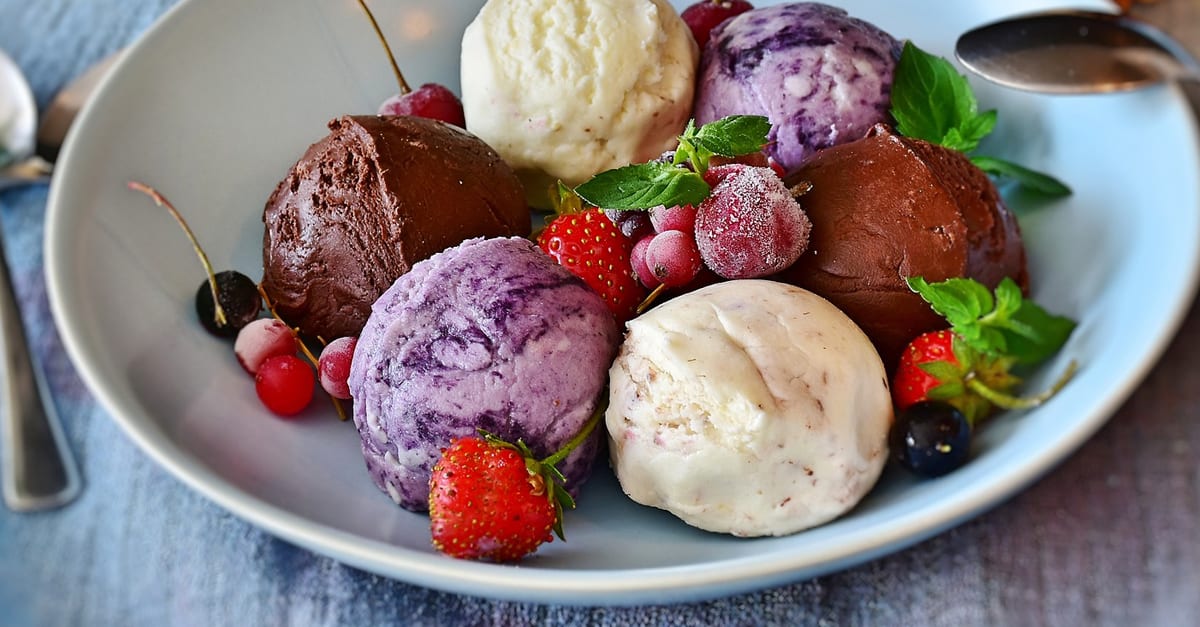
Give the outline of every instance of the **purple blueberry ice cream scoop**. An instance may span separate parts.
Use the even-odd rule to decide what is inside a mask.
[[[425,511],[428,507],[428,483],[433,465],[453,437],[473,435],[481,428],[511,442],[522,439],[539,459],[552,454],[575,435],[593,413],[620,340],[619,328],[598,294],[523,238],[471,239],[415,265],[376,301],[355,348],[349,379],[354,421],[361,437],[366,466],[376,484],[406,510]],[[589,475],[603,437],[599,429],[558,465],[573,495]]]
[[[815,150],[862,138],[876,123],[889,121],[890,91],[894,69],[902,45],[890,35],[871,24],[848,15],[845,10],[818,3],[801,2],[758,8],[734,17],[715,28],[701,58],[694,115],[698,125],[734,114],[766,115],[772,123],[767,152],[787,171],[795,170]]]

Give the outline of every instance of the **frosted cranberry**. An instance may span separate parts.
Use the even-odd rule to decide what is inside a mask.
[[[712,187],[711,195],[701,203],[697,214],[695,238],[704,263],[717,274],[728,279],[764,277],[780,271],[793,264],[807,248],[811,224],[806,214],[772,168],[731,164],[710,168],[704,175]]]
[[[315,377],[309,364],[294,355],[284,355],[267,358],[260,366],[256,375],[255,388],[260,401],[272,412],[283,417],[292,416],[304,410],[311,402],[315,386]]]
[[[724,21],[729,18],[753,9],[753,5],[744,0],[702,0],[684,9],[680,15],[683,20],[689,27],[699,47],[703,49],[710,37],[712,30]]]
[[[357,340],[353,337],[342,337],[334,340],[325,346],[318,360],[318,370],[319,380],[323,389],[331,396],[338,399],[347,400],[351,398],[347,382],[352,359]]]
[[[238,333],[234,346],[235,356],[243,368],[250,374],[255,374],[266,359],[274,356],[295,354],[298,348],[297,341],[293,332],[285,323],[273,318],[260,318],[243,327]]]
[[[654,238],[655,234],[650,234],[637,241],[633,247],[630,254],[632,269],[639,280],[647,289],[652,289],[658,286],[660,282],[646,262],[646,251]]]
[[[463,107],[458,97],[445,86],[434,83],[427,83],[408,93],[390,97],[381,104],[378,111],[378,115],[408,115],[438,120],[464,128],[466,125]]]
[[[670,288],[686,285],[696,277],[703,265],[701,257],[695,241],[691,234],[676,230],[668,230],[658,234],[650,241],[645,253],[645,264],[661,283]]]
[[[691,234],[695,231],[696,208],[691,205],[677,205],[669,207],[660,205],[649,210],[649,218],[655,231],[659,233],[673,230]]]

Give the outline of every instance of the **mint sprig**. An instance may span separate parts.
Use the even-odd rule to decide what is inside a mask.
[[[1024,298],[1018,285],[1010,278],[1004,278],[993,292],[976,280],[965,278],[952,278],[942,282],[930,283],[921,277],[911,277],[906,280],[909,288],[920,295],[937,313],[945,318],[956,335],[972,349],[984,354],[1009,357],[1022,364],[1034,364],[1046,360],[1061,348],[1075,328],[1076,323],[1068,318],[1050,313],[1032,301]]]
[[[711,189],[703,177],[713,156],[735,157],[759,151],[766,145],[771,124],[765,116],[736,115],[723,118],[698,127],[690,120],[684,132],[678,139],[678,145],[671,163],[655,161],[627,166],[599,173],[575,188],[575,193],[591,205],[608,209],[647,209],[660,205],[698,204],[708,196]]]
[[[891,114],[897,123],[897,131],[906,136],[920,139],[965,153],[976,150],[981,140],[994,130],[998,118],[995,110],[979,112],[977,100],[967,79],[947,60],[922,50],[910,41],[906,41],[895,69],[891,94]],[[1024,186],[1050,196],[1065,196],[1071,193],[1070,188],[1054,177],[993,157],[973,156],[971,161],[990,175],[1011,179]]]

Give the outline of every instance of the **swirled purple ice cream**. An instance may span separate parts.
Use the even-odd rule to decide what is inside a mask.
[[[355,424],[360,434],[367,468],[376,484],[404,508],[420,512],[428,509],[428,482],[433,465],[452,438],[487,430],[512,443],[521,438],[539,458],[553,453],[576,434],[594,411],[621,334],[599,295],[523,238],[472,239],[417,263],[376,301],[355,349],[349,379]],[[589,475],[603,438],[599,430],[558,465],[573,495]]]
[[[891,35],[863,20],[849,16],[844,10],[819,3],[801,2],[754,9],[730,19],[715,28],[701,58],[694,114],[698,125],[734,114],[766,115],[772,123],[767,153],[789,172],[799,167],[806,157],[818,149],[861,138],[877,123],[887,121],[893,72],[902,46]]]

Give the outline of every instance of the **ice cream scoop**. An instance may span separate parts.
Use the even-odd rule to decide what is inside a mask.
[[[1028,286],[1025,252],[1018,223],[990,179],[959,152],[897,134],[880,124],[865,138],[820,151],[785,181],[790,185],[806,181],[812,187],[800,200],[812,224],[809,250],[778,278],[809,289],[832,301],[861,327],[875,344],[889,369],[893,368],[904,346],[922,332],[946,327],[946,322],[906,285],[907,277],[920,276],[931,282],[967,276],[994,288],[1003,277],[1012,277],[1025,290]]]
[[[367,467],[375,483],[400,505],[415,512],[427,509],[429,477],[434,463],[453,437],[473,435],[481,428],[512,443],[521,438],[540,459],[552,454],[575,435],[594,412],[620,336],[615,320],[597,294],[523,238],[472,239],[416,264],[376,301],[354,351],[349,378],[355,424],[360,434]],[[558,465],[567,480],[567,489],[575,494],[590,472],[602,440],[599,430]]]
[[[695,116],[698,123],[706,123],[732,114],[766,115],[773,125],[767,151],[787,172],[795,169],[816,150],[862,137],[875,123],[887,121],[893,72],[901,47],[892,36],[868,22],[850,16],[842,9],[818,3],[800,2],[758,8],[734,17],[715,28],[704,50],[698,72]]]
[[[304,332],[330,339],[358,334],[367,318],[372,302],[416,262],[471,237],[519,235],[530,233],[529,211],[516,175],[490,147],[462,129],[432,120],[407,116],[363,116],[340,117],[329,123],[329,134],[308,148],[273,192],[264,208],[263,265],[262,286],[284,319]]]
[[[549,202],[546,190],[557,179],[576,186],[597,172],[655,158],[674,145],[676,136],[682,132],[691,112],[698,50],[690,32],[673,7],[666,0],[490,0],[465,31],[462,42],[461,85],[468,129],[492,145],[521,176],[532,204],[543,206]]]
[[[606,414],[612,464],[624,491],[636,502],[667,510],[694,527],[741,536],[785,535],[826,522],[850,510],[874,485],[887,459],[887,436],[893,416],[886,375],[876,351],[861,330],[832,304],[807,290],[767,280],[736,280],[716,284],[675,298],[628,322],[628,334],[610,371],[610,405]]]

